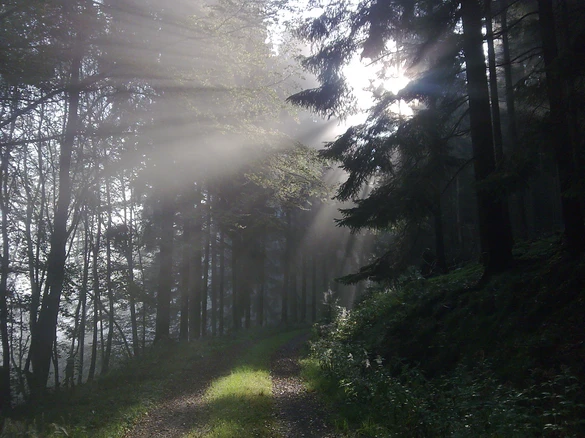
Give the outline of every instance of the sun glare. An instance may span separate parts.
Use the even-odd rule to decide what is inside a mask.
[[[401,68],[393,68],[389,71],[385,72],[384,77],[380,78],[378,74],[380,67],[379,65],[373,65],[361,60],[356,55],[344,69],[344,73],[350,85],[353,89],[357,100],[359,109],[364,110],[370,107],[374,103],[376,95],[383,92],[391,92],[396,94],[408,84],[410,80],[405,76]]]
[[[409,83],[410,79],[406,77],[401,69],[394,69],[394,71],[387,71],[383,78],[379,78],[378,73],[380,66],[370,64],[356,56],[351,61],[344,69],[345,76],[349,84],[353,89],[353,93],[357,101],[357,113],[347,118],[337,131],[341,132],[349,126],[360,124],[365,122],[367,118],[367,110],[376,102],[376,96],[384,92],[391,92],[396,94],[401,90]],[[413,114],[412,110],[406,101],[401,100],[394,103],[389,107],[389,111],[406,116],[409,116]]]

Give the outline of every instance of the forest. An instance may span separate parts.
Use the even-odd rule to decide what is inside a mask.
[[[0,0],[0,331],[2,358],[0,369],[0,436],[414,436],[583,436],[585,432],[585,340],[582,314],[585,309],[585,6],[580,0],[335,0]],[[322,413],[337,432],[314,429],[309,435],[268,431],[125,435],[145,411],[136,411],[120,430],[92,434],[93,426],[36,409],[70,402],[86,389],[132,383],[133,366],[171,376],[163,357],[185,363],[222,349],[278,376],[278,363],[274,351],[298,354],[303,384],[336,414]],[[276,338],[295,347],[278,350]]]

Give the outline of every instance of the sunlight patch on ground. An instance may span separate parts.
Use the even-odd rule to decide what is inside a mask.
[[[217,379],[211,383],[204,396],[204,400],[206,412],[205,427],[191,432],[187,437],[222,438],[239,438],[245,436],[272,438],[279,437],[276,417],[274,415],[274,402],[272,394],[272,380],[270,374],[270,359],[278,347],[294,337],[299,335],[300,331],[283,333],[262,341],[247,351],[245,355],[233,369],[229,375]]]
[[[208,402],[216,402],[228,394],[233,397],[251,398],[257,396],[271,396],[270,376],[266,370],[255,370],[249,367],[241,367],[231,372],[231,375],[217,380],[213,382],[206,395]]]

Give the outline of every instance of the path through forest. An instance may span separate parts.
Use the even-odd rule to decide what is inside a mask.
[[[228,375],[242,353],[250,343],[216,353],[190,366],[186,366],[180,376],[173,380],[173,385],[167,388],[166,395],[161,402],[154,406],[138,423],[135,428],[126,434],[124,438],[152,438],[156,437],[171,438],[188,436],[205,436],[207,415],[204,395],[211,382],[223,376]],[[307,391],[300,376],[299,356],[309,336],[304,334],[287,342],[273,354],[270,365],[274,402],[274,413],[277,425],[273,438],[331,438],[337,436],[326,423],[326,412],[317,400],[315,395]]]
[[[271,362],[271,374],[273,386],[273,394],[275,401],[276,414],[279,418],[281,436],[287,438],[302,438],[306,437],[323,438],[329,438],[337,436],[325,421],[327,414],[323,407],[318,401],[315,394],[307,391],[300,376],[301,368],[299,362],[300,353],[308,338],[307,334],[293,339],[281,347],[274,355]]]
[[[247,344],[243,344],[216,352],[191,365],[186,366],[181,374],[172,380],[173,384],[167,388],[162,401],[153,407],[138,423],[135,428],[125,435],[125,438],[153,438],[157,437],[166,438],[182,437],[191,431],[201,427],[200,421],[204,416],[206,406],[203,397],[207,388],[212,381],[227,374]]]

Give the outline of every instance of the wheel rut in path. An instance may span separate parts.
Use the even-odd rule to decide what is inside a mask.
[[[315,394],[308,392],[300,376],[301,367],[299,361],[301,350],[309,338],[308,333],[295,338],[284,345],[273,355],[271,362],[271,371],[273,394],[276,412],[280,425],[280,432],[284,438],[334,438],[339,437],[325,421],[329,414],[318,401]]]
[[[244,343],[233,346],[227,349],[216,352],[193,363],[193,367],[186,367],[178,378],[174,378],[162,401],[158,402],[147,414],[143,416],[133,429],[124,435],[124,438],[176,438],[184,436],[195,428],[205,426],[200,423],[206,418],[205,414],[206,406],[204,399],[205,391],[214,380],[223,376],[228,375],[237,359],[248,344]]]

